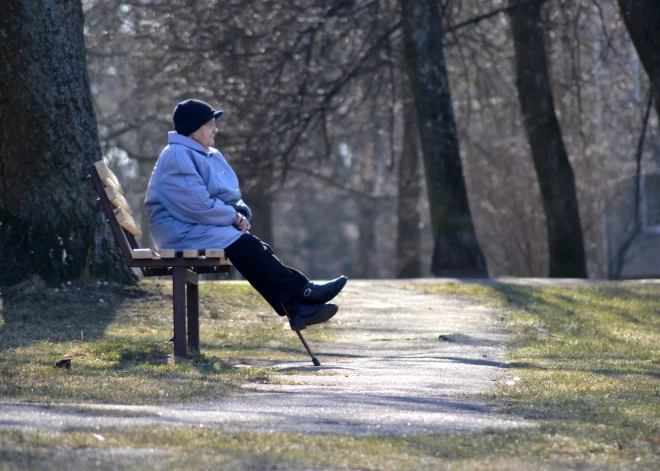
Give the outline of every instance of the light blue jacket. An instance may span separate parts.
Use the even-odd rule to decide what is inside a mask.
[[[238,178],[221,153],[213,147],[208,150],[191,138],[170,131],[168,135],[168,145],[161,154],[153,171],[146,194],[145,205],[153,240],[157,248],[189,249],[226,248],[243,234],[232,225],[237,217],[237,210],[251,220],[252,214],[248,206],[242,201]]]

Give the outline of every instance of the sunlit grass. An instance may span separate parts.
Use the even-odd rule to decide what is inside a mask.
[[[551,436],[564,436],[567,444],[559,447],[561,453],[572,453],[591,458],[595,454],[617,450],[613,456],[628,460],[629,466],[654,463],[660,470],[660,283],[623,283],[571,284],[548,286],[528,286],[500,283],[483,285],[469,284],[456,284],[413,287],[427,293],[466,296],[502,309],[504,320],[514,334],[505,381],[513,377],[521,378],[512,384],[504,382],[489,396],[501,403],[501,411],[533,420],[540,425],[542,432],[551,431]],[[528,430],[526,441],[531,447],[533,440],[544,440],[535,432]],[[547,444],[541,448],[548,454],[557,446]]]
[[[264,366],[278,361],[307,359],[306,354],[294,333],[289,330],[287,321],[279,317],[246,282],[203,282],[200,286],[200,353],[192,355],[191,361],[174,361],[172,343],[172,316],[171,283],[164,281],[144,281],[136,288],[96,283],[49,288],[37,279],[4,291],[2,298],[0,333],[0,398],[37,402],[85,401],[123,403],[147,403],[184,402],[221,395],[245,382],[274,381],[274,376]],[[313,342],[328,337],[329,331],[322,325],[306,334]],[[60,359],[71,359],[71,369],[54,368]],[[249,368],[234,368],[238,364],[253,366]]]

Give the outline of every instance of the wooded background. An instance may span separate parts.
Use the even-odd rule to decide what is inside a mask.
[[[530,276],[618,278],[627,255],[625,244],[608,254],[604,220],[610,200],[624,187],[637,194],[627,211],[633,215],[629,240],[643,234],[649,224],[639,207],[640,184],[624,186],[620,182],[656,172],[660,157],[660,4],[653,0],[323,0],[101,0],[33,2],[10,0],[0,7],[0,256],[7,270],[0,283],[14,283],[26,275],[25,265],[47,255],[51,273],[64,257],[68,270],[59,270],[53,281],[90,272],[95,276],[108,276],[99,267],[117,263],[100,258],[108,250],[101,221],[84,210],[96,237],[84,247],[52,250],[80,237],[62,232],[47,242],[19,235],[41,233],[35,220],[69,228],[72,210],[46,210],[41,201],[61,200],[61,186],[73,187],[83,201],[91,195],[82,182],[85,165],[103,155],[127,186],[134,207],[140,208],[151,171],[172,127],[171,115],[177,102],[196,97],[224,110],[215,144],[239,174],[245,200],[254,211],[253,232],[273,245],[283,261],[318,279],[342,274],[363,278],[435,276]],[[98,143],[61,146],[94,132],[88,125],[98,126]],[[40,246],[39,256],[20,256],[7,248]],[[94,109],[74,103],[90,94]],[[143,246],[151,245],[145,220]],[[27,211],[28,200],[41,209]]]

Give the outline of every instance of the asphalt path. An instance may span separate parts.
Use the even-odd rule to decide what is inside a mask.
[[[263,431],[353,435],[406,435],[430,432],[470,432],[493,428],[510,428],[530,425],[518,418],[501,414],[482,396],[497,386],[516,387],[518,378],[510,377],[504,361],[508,336],[501,321],[502,313],[461,298],[423,294],[400,288],[401,281],[350,281],[337,300],[341,310],[329,323],[338,335],[332,342],[312,346],[322,366],[315,366],[302,352],[300,361],[269,364],[270,368],[283,373],[278,384],[248,385],[238,394],[200,403],[159,406],[144,406],[96,404],[24,404],[8,402],[0,403],[0,428],[41,430],[90,429],[111,427],[196,425],[230,430]],[[236,365],[247,369],[254,365]],[[418,279],[417,283],[432,282]]]

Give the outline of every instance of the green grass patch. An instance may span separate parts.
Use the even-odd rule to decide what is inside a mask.
[[[246,282],[207,281],[200,284],[200,353],[192,356],[191,361],[173,361],[171,283],[164,281],[143,281],[136,288],[103,283],[69,284],[56,288],[48,288],[38,278],[2,291],[0,302],[0,398],[21,401],[44,402],[67,402],[84,401],[108,403],[151,404],[192,401],[219,396],[246,382],[274,382],[274,375],[265,367],[275,362],[306,359],[306,355],[296,335],[288,329],[288,323],[277,315]],[[331,333],[323,325],[307,334],[311,341],[326,340]],[[55,368],[56,363],[64,359],[71,359],[71,369]],[[234,368],[238,364],[252,366],[248,368]]]
[[[212,469],[235,470],[385,470],[408,471],[456,470],[555,470],[576,469],[599,470],[656,470],[658,457],[643,453],[643,444],[629,449],[621,448],[605,434],[596,431],[576,437],[576,430],[569,427],[561,430],[543,426],[539,429],[471,434],[430,434],[407,437],[364,437],[329,435],[240,432],[198,426],[177,427],[143,427],[57,431],[0,431],[0,461],[20,469],[42,463],[55,468],[61,463],[68,469],[88,469],[90,456],[95,460],[96,469],[118,469],[135,469],[137,458],[140,464],[139,469]]]

